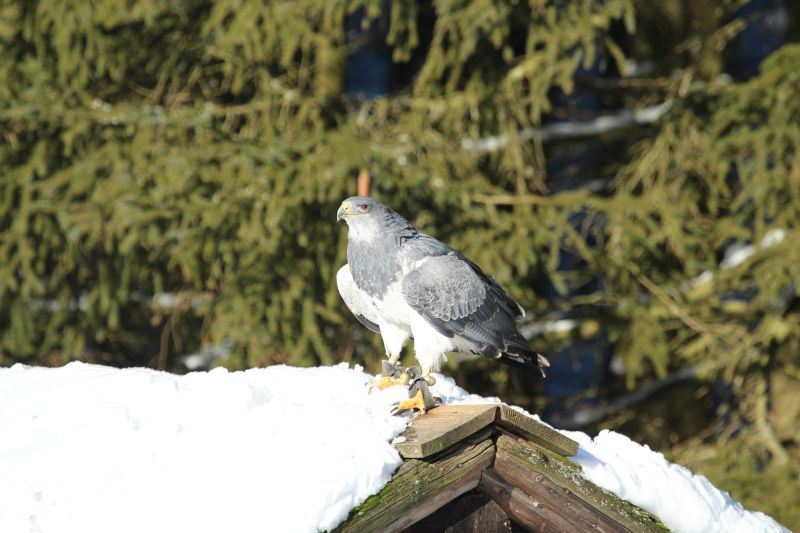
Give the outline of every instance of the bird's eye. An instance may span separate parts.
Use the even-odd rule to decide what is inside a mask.
[[[365,203],[366,204],[360,204],[359,208],[360,207],[363,210],[368,210],[369,206],[369,205]]]

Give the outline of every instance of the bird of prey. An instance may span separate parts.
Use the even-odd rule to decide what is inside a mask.
[[[543,372],[550,365],[546,358],[530,349],[515,324],[525,314],[523,308],[504,291],[495,280],[456,250],[417,229],[399,214],[370,197],[356,196],[344,200],[337,212],[337,221],[345,220],[348,225],[347,263],[337,272],[337,285],[344,302],[362,324],[382,336],[388,360],[384,365],[384,385],[389,384],[391,375],[399,375],[421,385],[434,383],[430,373],[438,370],[450,351],[489,357],[513,366]],[[408,373],[397,364],[401,351],[408,338],[413,338],[416,358],[422,370]],[[400,404],[400,409],[418,409],[424,411],[432,407],[432,398],[417,387],[414,397]]]

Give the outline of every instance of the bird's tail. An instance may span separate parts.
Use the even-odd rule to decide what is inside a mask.
[[[530,371],[539,372],[543,378],[546,376],[546,370],[551,365],[546,357],[530,349],[530,348],[521,336],[507,341],[506,350],[502,352],[500,358],[501,362]]]
[[[546,370],[551,365],[546,357],[530,349],[522,338],[517,342],[507,343],[505,350],[500,350],[496,347],[488,344],[473,345],[469,352],[491,358],[519,369],[540,373],[542,377],[546,377]]]

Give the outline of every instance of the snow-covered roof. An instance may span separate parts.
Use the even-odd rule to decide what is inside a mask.
[[[79,363],[53,369],[18,365],[0,370],[0,532],[91,532],[254,531],[308,532],[334,528],[353,508],[386,485],[402,460],[392,443],[407,427],[412,415],[391,416],[391,405],[406,395],[400,386],[370,393],[368,383],[376,377],[346,365],[304,369],[280,366],[237,372],[218,369],[181,376],[142,368],[122,369]],[[564,432],[582,446],[573,460],[582,466],[586,478],[653,513],[675,531],[787,531],[768,516],[748,511],[703,478],[665,460],[663,456],[610,431],[592,439],[582,433]],[[433,393],[447,403],[498,402],[472,395],[439,375]]]

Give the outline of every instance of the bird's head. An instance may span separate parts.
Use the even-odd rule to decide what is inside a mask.
[[[357,220],[367,218],[375,211],[379,211],[382,206],[379,202],[369,197],[363,196],[354,196],[343,201],[337,212],[337,221],[344,220],[349,224]]]

